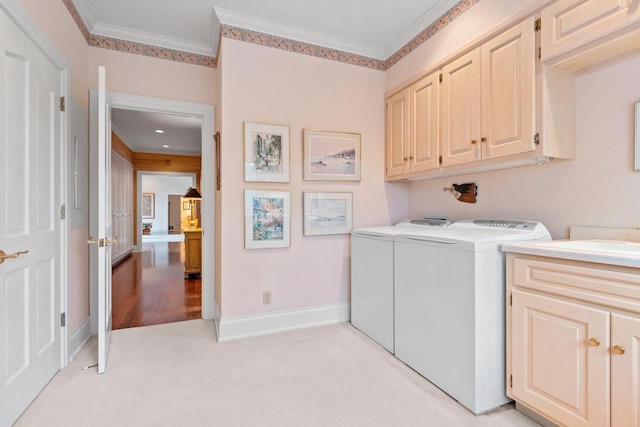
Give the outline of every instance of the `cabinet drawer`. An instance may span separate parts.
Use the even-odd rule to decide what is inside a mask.
[[[551,294],[630,311],[640,313],[640,274],[629,268],[605,268],[601,266],[597,268],[589,267],[585,264],[549,261],[545,259],[535,258],[515,257],[513,267],[513,284],[517,287],[536,290]]]

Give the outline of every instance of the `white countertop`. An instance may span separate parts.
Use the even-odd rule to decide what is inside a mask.
[[[506,243],[502,245],[502,251],[507,252],[563,259],[630,267],[640,268],[640,252],[626,252],[586,250],[580,250],[562,247],[552,247],[553,242],[564,242],[562,241],[548,241],[545,242]]]

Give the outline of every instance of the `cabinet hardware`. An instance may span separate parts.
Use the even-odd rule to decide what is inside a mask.
[[[409,156],[409,159],[412,160],[415,158],[413,156]]]
[[[474,140],[471,140],[471,144],[477,144],[477,142],[474,138]]]
[[[596,347],[600,345],[600,340],[596,339],[598,338],[591,337],[589,340],[589,344]]]
[[[534,29],[536,32],[541,30],[541,18],[539,18],[534,21]]]
[[[403,159],[405,162],[409,160],[407,159],[409,158],[405,157]]]
[[[619,345],[615,345],[613,348],[614,353],[619,354],[624,354],[625,352],[625,350],[623,346]]]
[[[487,138],[483,137],[481,138],[481,142],[486,142],[487,140]]]
[[[439,75],[439,83],[442,83],[443,81],[443,75],[441,72]]]

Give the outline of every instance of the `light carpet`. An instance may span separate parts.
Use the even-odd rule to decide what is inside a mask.
[[[94,368],[83,370],[96,362],[96,340],[92,340],[66,368],[58,373],[17,422],[16,426],[366,426],[531,426],[538,425],[508,405],[487,415],[476,416],[347,323],[306,329],[221,343],[216,342],[214,325],[211,321],[195,320],[168,324],[118,330],[113,332],[107,373],[99,376]]]

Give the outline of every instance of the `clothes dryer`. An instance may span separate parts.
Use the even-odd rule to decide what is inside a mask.
[[[468,220],[455,222],[445,229],[411,230],[400,233],[395,237],[394,268],[395,356],[404,362],[476,414],[485,412],[508,402],[505,386],[505,256],[501,249],[502,242],[549,240],[550,236],[543,224],[530,221],[488,220]]]
[[[423,219],[402,222],[394,226],[383,226],[357,229],[352,231],[351,248],[351,324],[390,352],[394,354],[394,264],[394,237],[397,233],[428,228],[440,229],[450,224],[444,219]]]

